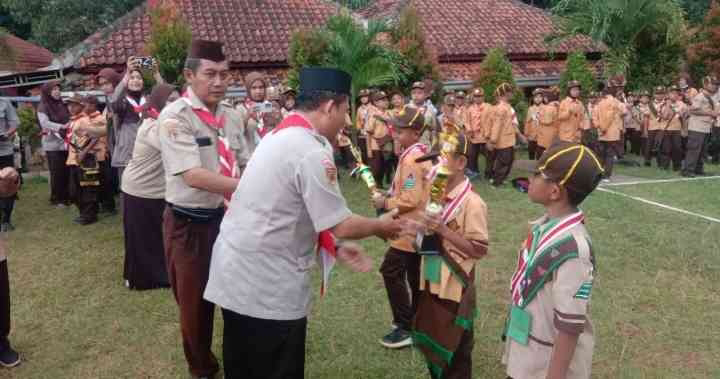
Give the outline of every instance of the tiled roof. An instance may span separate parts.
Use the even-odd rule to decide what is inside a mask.
[[[513,75],[516,78],[528,79],[541,78],[552,78],[557,77],[565,70],[566,62],[558,60],[511,60]],[[442,63],[438,66],[442,78],[453,80],[474,80],[480,70],[481,62],[468,62],[464,63]],[[601,72],[601,62],[590,62],[592,70],[596,73]]]
[[[276,63],[285,65],[290,37],[295,30],[312,27],[324,24],[328,17],[336,13],[339,6],[324,0],[176,0],[177,8],[188,22],[194,37],[221,41],[225,42],[226,53],[233,63],[246,65]],[[91,66],[101,66],[123,64],[130,55],[142,53],[150,32],[150,16],[144,4],[109,27],[97,32],[84,41],[82,45],[88,46],[88,50],[81,54],[74,66],[79,69]]]
[[[53,59],[53,54],[48,50],[42,47],[38,46],[14,36],[6,33],[0,36],[0,43],[8,46],[12,53],[10,57],[4,55],[0,57],[0,71],[7,71],[15,73],[24,73],[36,71],[37,69],[49,66]]]
[[[368,18],[394,18],[393,13],[398,13],[406,4],[416,9],[428,43],[432,45],[439,57],[440,61],[467,60],[477,59],[486,53],[490,48],[503,47],[510,56],[539,56],[552,51],[562,53],[578,50],[589,52],[604,51],[603,47],[586,37],[576,37],[550,46],[544,39],[554,31],[552,16],[542,9],[528,5],[517,0],[378,0],[360,13]]]

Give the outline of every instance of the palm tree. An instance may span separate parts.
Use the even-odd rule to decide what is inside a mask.
[[[685,23],[683,10],[676,0],[559,0],[551,10],[557,17],[556,22],[560,27],[560,33],[553,37],[562,38],[583,34],[606,44],[609,50],[605,58],[608,64],[615,67],[615,73],[626,72],[629,64],[639,51],[655,48],[660,45],[671,45],[677,43],[684,34]]]
[[[351,99],[352,112],[355,113],[355,99],[358,91],[363,88],[378,87],[401,81],[403,76],[402,66],[396,63],[397,53],[394,52],[378,43],[378,37],[389,30],[387,26],[383,21],[370,21],[366,28],[359,24],[349,14],[339,14],[328,19],[326,26],[321,32],[326,43],[326,51],[324,55],[324,65],[344,70],[352,76]]]

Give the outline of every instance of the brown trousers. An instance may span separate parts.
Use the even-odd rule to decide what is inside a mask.
[[[660,151],[660,155],[658,158],[658,163],[661,168],[665,169],[669,169],[671,161],[672,162],[673,170],[678,171],[681,169],[683,155],[682,148],[682,143],[681,132],[676,130],[677,131],[665,131],[661,145]]]
[[[647,165],[651,164],[653,154],[653,150],[655,145],[658,134],[658,130],[653,130],[647,132],[647,138],[642,139],[643,143],[642,150],[644,158],[645,164]],[[659,165],[659,160],[658,163]]]
[[[505,180],[509,175],[514,161],[514,150],[513,146],[508,148],[500,149],[494,151],[493,172],[492,170],[493,182],[493,186],[498,186],[502,185]]]
[[[369,165],[377,186],[382,187],[385,167],[384,156],[382,150],[372,150],[372,157],[368,158],[369,160]]]
[[[528,140],[528,159],[531,160],[535,160],[540,158],[539,154],[538,156],[537,154],[538,150],[538,146],[537,141]]]
[[[469,147],[469,157],[468,164],[467,168],[472,172],[479,173],[479,167],[478,160],[481,155],[486,155],[485,148],[485,143],[471,143]]]
[[[101,186],[97,185],[81,186],[80,183],[80,179],[82,175],[82,169],[75,165],[70,166],[71,186],[71,194],[78,209],[80,218],[89,221],[96,221],[98,217],[99,205],[98,200]]]
[[[10,293],[8,269],[7,260],[3,260],[0,264],[0,353],[11,347],[8,338],[10,330]]]
[[[624,142],[621,140],[617,141],[599,141],[600,157],[599,157],[605,171],[604,178],[610,178],[612,175],[615,157],[619,157],[622,156],[623,150],[623,146]]]
[[[176,301],[179,307],[181,331],[185,355],[191,374],[198,377],[214,375],[219,369],[218,363],[211,350],[214,318],[214,305],[202,298],[208,278],[212,247],[219,232],[220,218],[206,223],[194,222],[187,218],[176,216],[168,206],[163,215],[163,234],[168,276]]]
[[[393,321],[396,326],[406,331],[411,331],[412,319],[416,310],[419,291],[420,264],[421,258],[419,254],[412,252],[405,252],[391,247],[386,253],[384,260],[380,268],[380,272],[383,277],[393,317]]]
[[[710,134],[693,131],[689,131],[688,135],[687,152],[683,172],[689,174],[691,173],[698,174],[704,173],[704,161],[707,155],[708,144],[710,138]]]

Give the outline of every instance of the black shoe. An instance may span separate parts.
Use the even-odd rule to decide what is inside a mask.
[[[710,175],[705,172],[705,171],[701,171],[699,172],[695,172],[695,175],[698,176],[708,176]]]
[[[690,178],[694,178],[695,176],[695,174],[687,172],[682,172],[681,176],[682,175],[684,177]]]
[[[649,167],[651,167],[651,163],[650,162],[646,162],[645,161],[644,166]]]
[[[87,219],[83,217],[78,217],[72,221],[76,222],[75,223],[82,225],[87,225],[95,223],[98,220],[94,219]]]
[[[380,343],[384,346],[388,348],[394,349],[398,349],[413,345],[412,344],[412,338],[410,333],[400,328],[396,328],[381,339]]]
[[[101,209],[100,212],[102,214],[106,214],[110,216],[113,216],[117,214],[117,211],[114,209]]]
[[[15,229],[15,228],[11,223],[8,222],[0,224],[0,232],[7,232],[14,231]]]
[[[14,367],[20,364],[21,360],[19,354],[14,350],[10,347],[0,353],[0,366],[8,368]]]

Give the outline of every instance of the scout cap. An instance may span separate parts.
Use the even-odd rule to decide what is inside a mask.
[[[548,179],[554,181],[572,191],[585,195],[589,194],[596,188],[600,181],[604,172],[601,164],[598,159],[592,151],[584,145],[574,143],[562,142],[554,145],[547,150],[541,157],[537,163],[536,172]]]
[[[399,112],[390,118],[389,123],[398,128],[408,128],[417,131],[422,131],[425,122],[424,115],[424,109],[415,107],[410,105],[405,105]]]
[[[679,86],[675,85],[672,85],[667,89],[671,92],[680,92],[680,90],[681,90]]]
[[[290,87],[286,87],[282,90],[281,95],[285,96],[290,95],[295,96],[296,94],[296,90]]]
[[[188,59],[204,59],[219,63],[227,60],[222,50],[223,46],[222,42],[197,39],[193,39],[190,45]]]
[[[383,99],[387,99],[388,96],[387,96],[386,92],[382,91],[376,91],[372,96],[372,100],[373,102],[378,101]]]
[[[326,91],[348,95],[350,94],[351,80],[351,76],[344,71],[338,69],[314,67],[315,68],[302,68],[299,74],[299,92],[301,96],[305,93],[316,91]]]
[[[582,87],[581,83],[580,82],[576,80],[571,80],[573,81],[568,82],[567,86],[568,90],[576,87],[581,89]]]
[[[464,91],[460,90],[456,91],[456,95],[455,93],[456,98],[465,98],[466,95]]]
[[[533,96],[542,95],[543,95],[544,91],[544,89],[542,88],[535,88],[532,93]]]
[[[683,90],[684,90],[690,87],[689,86],[687,82],[687,79],[683,78],[680,78],[678,82],[678,87]]]
[[[359,97],[365,97],[370,96],[370,90],[368,89],[361,89],[358,94]]]
[[[84,98],[78,94],[74,94],[70,97],[65,99],[65,103],[72,103],[79,104],[83,104],[84,100]]]
[[[455,136],[457,143],[454,147],[453,153],[464,156],[469,157],[469,142],[465,135],[461,132],[456,132]],[[434,150],[416,159],[417,163],[433,160],[442,155],[442,151]],[[442,149],[442,146],[439,148]]]
[[[422,81],[418,81],[413,83],[411,89],[423,89],[423,91],[426,87],[426,84]]]
[[[99,102],[96,96],[88,95],[82,98],[84,104],[90,104],[98,106]]]
[[[484,97],[485,93],[483,88],[475,88],[472,93],[474,97]]]
[[[654,91],[655,94],[666,94],[667,92],[665,87],[663,86],[657,86]]]
[[[499,85],[495,91],[495,96],[500,97],[512,92],[513,90],[513,86],[506,82],[504,82]]]
[[[644,89],[640,91],[639,94],[640,97],[649,97],[650,95],[649,91],[645,89]]]
[[[443,103],[446,105],[455,105],[455,96],[451,93],[444,95]]]
[[[717,85],[718,84],[718,79],[714,76],[713,76],[709,75],[711,76],[705,76],[702,80],[703,87],[709,84]]]

